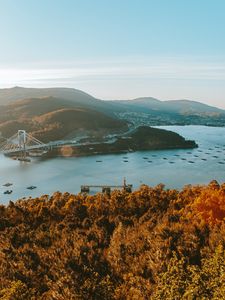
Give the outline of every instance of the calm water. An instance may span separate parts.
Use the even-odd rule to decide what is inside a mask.
[[[199,149],[189,150],[179,150],[145,151],[125,154],[113,155],[103,155],[87,157],[73,158],[58,158],[47,160],[35,160],[30,163],[20,163],[0,155],[0,203],[6,203],[10,200],[15,200],[19,198],[44,194],[51,194],[56,191],[76,193],[80,191],[80,185],[85,184],[100,184],[121,185],[124,175],[127,179],[127,182],[133,184],[134,188],[138,188],[142,184],[155,185],[162,182],[169,188],[180,188],[184,185],[189,184],[203,184],[215,179],[221,183],[225,181],[225,128],[218,128],[199,126],[164,126],[163,128],[172,130],[182,135],[186,138],[195,140],[199,145]],[[4,195],[3,192],[7,189],[13,189],[12,195]],[[14,186],[7,188],[1,186],[7,182],[12,182]],[[37,189],[30,191],[25,188],[31,185],[36,185]],[[100,190],[92,190],[93,193]]]

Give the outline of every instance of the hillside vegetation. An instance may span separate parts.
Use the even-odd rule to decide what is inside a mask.
[[[45,97],[43,98],[36,98],[21,100],[9,105],[1,107],[0,114],[0,131],[4,137],[9,137],[16,133],[18,129],[23,129],[29,132],[34,136],[46,142],[75,136],[81,132],[83,134],[103,135],[109,133],[119,132],[127,129],[127,122],[105,114],[99,111],[92,110],[84,107],[79,107],[70,101],[51,97]]]
[[[92,116],[92,120],[98,119],[103,114],[106,122],[107,123],[97,125],[93,130],[95,131],[99,129],[101,133],[102,129],[107,128],[106,133],[115,133],[119,128],[123,131],[128,123],[132,123],[137,127],[143,125],[147,126],[168,125],[198,125],[221,126],[225,126],[225,110],[224,110],[195,101],[183,100],[162,101],[149,97],[141,98],[130,100],[120,100],[110,101],[100,100],[82,91],[70,88],[28,88],[16,87],[8,89],[0,89],[0,132],[7,137],[15,133],[15,125],[19,125],[20,129],[25,129],[46,141],[50,136],[53,141],[62,137],[57,135],[57,128],[63,127],[57,123],[61,121],[61,116],[58,114],[59,119],[56,123],[52,122],[45,127],[32,118],[63,109],[80,109],[83,111],[91,111],[97,114]],[[65,138],[76,136],[78,130],[77,126],[69,132],[70,126],[67,121],[62,131]],[[84,131],[89,129],[85,127],[86,122],[82,122],[78,127]],[[112,119],[118,121],[116,128],[112,124]],[[82,119],[88,121],[89,116]],[[109,124],[105,119],[108,118]]]
[[[225,186],[213,181],[207,186],[186,186],[181,191],[165,189],[162,184],[155,187],[141,186],[139,190],[129,194],[124,191],[115,191],[108,195],[98,194],[93,196],[64,194],[57,192],[51,196],[45,195],[39,198],[10,202],[8,206],[0,206],[0,299],[66,299],[169,299],[225,299]]]

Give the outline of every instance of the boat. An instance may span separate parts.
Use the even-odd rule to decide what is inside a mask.
[[[128,162],[128,160],[123,160],[123,162]]]
[[[6,194],[11,194],[12,192],[12,190],[7,190],[3,193]]]
[[[96,160],[96,162],[102,162],[102,160]]]
[[[3,186],[8,187],[14,185],[11,183],[7,183],[3,184]]]
[[[38,187],[34,186],[30,186],[28,187],[27,188],[27,189],[32,190]]]
[[[31,159],[29,158],[24,158],[18,157],[17,159],[18,161],[27,162],[31,162]]]
[[[188,161],[188,163],[192,163],[193,165],[194,161]]]

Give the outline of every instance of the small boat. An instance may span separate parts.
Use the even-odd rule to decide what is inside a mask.
[[[203,158],[200,160],[207,161],[207,159],[205,158]]]
[[[201,150],[196,150],[199,152],[204,152]]]
[[[11,194],[12,192],[12,190],[7,190],[3,193],[6,194]]]
[[[102,160],[96,160],[96,162],[102,162]]]
[[[165,157],[162,158],[165,160],[167,160],[167,158]]]
[[[186,158],[181,158],[181,160],[186,160]]]
[[[143,157],[143,159],[148,159],[148,157]]]
[[[14,185],[11,183],[7,183],[3,184],[3,186],[8,187]]]
[[[31,186],[27,187],[27,189],[32,190],[38,188],[35,186]]]
[[[31,159],[29,158],[24,158],[18,157],[17,159],[18,161],[27,162],[31,162]]]
[[[35,186],[30,186],[26,188],[32,190],[38,188]]]
[[[198,155],[194,155],[194,157],[200,157]]]
[[[188,161],[188,163],[192,163],[193,165],[194,161]]]
[[[174,156],[179,157],[180,155],[179,154],[175,154]]]
[[[225,164],[224,162],[217,162],[220,164]]]
[[[193,154],[191,152],[187,152],[187,154]]]
[[[176,162],[171,161],[168,163],[173,164]]]
[[[152,163],[151,159],[150,161],[149,159],[148,163]]]
[[[123,162],[128,162],[128,160],[123,160]]]
[[[218,158],[218,156],[211,156],[214,158]]]

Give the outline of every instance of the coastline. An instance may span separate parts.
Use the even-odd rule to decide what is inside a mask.
[[[82,144],[78,145],[65,145],[52,149],[49,153],[45,154],[49,157],[60,156],[88,156],[92,155],[113,154],[117,154],[134,152],[139,151],[146,151],[178,149],[191,149],[198,148],[198,144],[193,140],[187,140],[182,136],[172,131],[163,129],[144,126],[141,126],[136,129],[130,134],[119,137],[113,142],[89,143]]]

